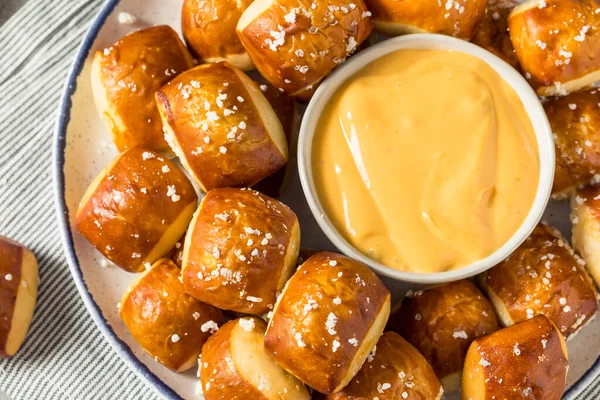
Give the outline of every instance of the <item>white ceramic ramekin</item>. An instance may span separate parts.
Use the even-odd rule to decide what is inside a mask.
[[[308,106],[301,125],[298,147],[298,160],[301,183],[310,208],[321,228],[334,245],[343,253],[368,265],[377,273],[406,282],[429,284],[439,283],[457,280],[473,276],[490,268],[506,258],[527,238],[541,218],[550,197],[554,173],[555,158],[554,143],[550,126],[543,108],[536,94],[523,77],[511,66],[493,54],[475,45],[465,41],[446,36],[430,34],[413,34],[383,41],[361,52],[334,71],[319,87]],[[397,270],[382,264],[366,256],[350,244],[337,230],[326,214],[321,204],[314,184],[311,159],[313,137],[322,111],[331,97],[346,80],[368,64],[386,54],[402,49],[433,49],[458,51],[478,57],[489,64],[518,94],[531,120],[536,134],[540,161],[540,177],[533,205],[522,225],[504,245],[487,257],[457,270],[435,273],[416,273]]]

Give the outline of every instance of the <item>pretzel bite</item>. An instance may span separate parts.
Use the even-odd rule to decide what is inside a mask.
[[[181,269],[182,265],[183,255],[184,246],[182,245],[184,244],[187,231],[183,233],[183,234],[175,244],[170,253],[168,257],[169,258]]]
[[[408,1],[386,0],[366,0],[368,8],[372,12],[376,30],[387,35],[393,36],[414,33],[436,33],[449,35],[468,40],[472,38],[479,23],[482,19],[486,8],[486,0],[428,0]]]
[[[223,316],[220,310],[197,300],[185,293],[180,277],[178,268],[170,259],[160,259],[134,281],[124,294],[120,303],[120,316],[133,337],[145,351],[166,367],[176,372],[185,371],[195,365],[204,343],[223,321]]]
[[[600,92],[595,90],[574,93],[564,97],[551,100],[545,103],[544,107],[555,136],[556,162],[554,181],[552,192],[555,199],[565,198],[577,187],[588,183],[600,181]]]
[[[243,13],[237,25],[237,33],[242,43],[259,72],[274,86],[286,94],[294,95],[311,89],[339,64],[343,62],[365,40],[374,26],[363,0],[322,0],[310,2],[302,2],[298,0],[256,0]]]
[[[252,185],[281,168],[287,161],[288,153],[287,144],[282,126],[273,109],[256,84],[240,70],[225,62],[198,66],[182,74],[156,92],[157,103],[166,131],[165,137],[188,171],[204,191],[219,187],[243,187]]]
[[[383,331],[390,312],[390,293],[373,272],[363,264],[336,253],[320,251],[304,262],[287,284],[277,303],[266,334],[265,347],[282,367],[319,392],[332,395],[345,387],[359,370],[374,347]]]
[[[531,84],[540,96],[564,95],[585,88],[600,79],[600,20],[599,3],[595,0],[530,0],[512,10],[508,20],[510,38],[521,66]]]
[[[226,61],[238,68],[246,71],[254,68],[253,63],[241,44],[236,34],[235,29],[239,19],[245,9],[251,4],[253,0],[221,0],[217,1],[199,0],[184,0],[182,10],[181,22],[183,35],[193,55],[203,61],[213,63],[221,61]]]
[[[399,333],[422,353],[443,383],[445,392],[449,393],[460,388],[460,380],[465,357],[470,343],[476,338],[490,333],[498,329],[498,321],[492,304],[482,295],[480,291],[471,281],[461,280],[455,282],[434,286],[418,292],[411,297],[406,298],[399,310],[392,315],[387,327]]]
[[[259,87],[273,108],[282,125],[288,146],[288,150],[290,154],[295,153],[296,129],[295,121],[296,115],[296,105],[293,97],[284,95],[272,86],[267,84],[260,84]],[[276,197],[280,195],[288,180],[291,170],[291,163],[287,163],[284,167],[257,183],[252,187],[260,192],[272,197]]]
[[[300,227],[295,213],[283,204],[254,190],[223,188],[210,190],[202,201],[190,225],[185,242],[182,273],[184,285],[188,293],[200,300],[226,310],[255,315],[262,315],[273,309],[276,299],[276,293],[281,290],[295,269],[295,262],[299,252],[300,234]]]
[[[27,334],[32,318],[37,298],[38,282],[38,266],[36,258],[30,250],[18,243],[6,237],[0,235],[0,358],[14,356],[21,346]]]
[[[475,32],[472,42],[482,47],[498,56],[515,68],[519,69],[519,64],[511,42],[508,27],[508,17],[510,13],[519,3],[517,0],[488,0],[484,15]]]
[[[299,380],[281,368],[265,350],[264,345],[264,335],[267,325],[263,320],[255,317],[248,317],[234,320],[224,325],[212,336],[207,340],[202,352],[200,377],[202,384],[204,397],[209,400],[257,399],[264,400],[310,400],[310,395],[305,385]]]
[[[169,252],[186,229],[196,207],[197,197],[194,188],[183,172],[173,162],[151,151],[140,148],[132,148],[120,154],[95,178],[86,191],[77,210],[76,225],[80,233],[102,254],[118,266],[129,272],[142,272],[146,263],[152,263]]]
[[[462,399],[482,400],[503,399],[525,399],[560,400],[566,388],[566,379],[568,368],[567,348],[564,339],[552,322],[542,314],[533,318],[475,340],[469,347],[464,368],[464,378],[462,382]]]
[[[481,284],[494,306],[503,326],[509,326],[517,322],[533,318],[537,314],[544,314],[557,326],[562,334],[568,339],[574,336],[582,326],[595,316],[598,307],[596,293],[593,282],[583,267],[585,263],[573,251],[566,240],[553,228],[540,224],[523,244],[504,261],[479,276]]]
[[[137,146],[160,152],[170,152],[170,148],[164,138],[160,117],[156,107],[154,92],[180,73],[193,66],[192,58],[176,33],[169,26],[156,26],[129,34],[104,50],[96,52],[91,69],[91,80],[94,100],[98,111],[115,144],[120,151]]]
[[[597,285],[600,285],[600,187],[593,186],[577,190],[576,195],[572,198],[571,203],[572,239],[574,248],[585,260],[587,269]]]
[[[392,332],[385,332],[380,338],[374,350],[355,377],[351,380],[349,384],[338,393],[326,396],[322,395],[316,397],[317,400],[345,400],[366,399],[393,400],[400,399],[419,400],[424,399],[437,400],[441,399],[444,391],[440,382],[432,368],[423,356],[409,343],[396,333]]]

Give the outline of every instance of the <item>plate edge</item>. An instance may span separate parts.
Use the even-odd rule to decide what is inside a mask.
[[[118,337],[104,316],[101,310],[94,300],[86,284],[76,255],[71,228],[69,221],[69,213],[65,199],[65,186],[64,171],[66,140],[66,130],[70,120],[72,104],[72,97],[77,87],[77,81],[82,71],[92,46],[100,30],[117,5],[121,0],[107,0],[93,20],[91,25],[78,48],[75,58],[69,70],[67,79],[61,93],[61,97],[57,119],[54,132],[52,149],[54,200],[57,220],[62,244],[72,278],[83,301],[94,322],[108,342],[134,373],[145,380],[160,395],[169,399],[178,400],[183,399],[175,391],[166,384],[135,356],[129,346]]]

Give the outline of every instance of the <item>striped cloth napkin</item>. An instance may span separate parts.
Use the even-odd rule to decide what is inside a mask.
[[[38,302],[30,331],[24,345],[13,359],[0,359],[0,392],[4,391],[12,400],[159,399],[158,395],[121,360],[101,334],[84,307],[68,269],[59,236],[54,207],[52,175],[52,142],[59,100],[66,77],[76,51],[92,20],[102,6],[103,0],[28,0],[0,29],[0,149],[0,222],[0,232],[25,244],[36,254],[40,265],[40,282]],[[0,0],[0,9],[4,8],[7,0]]]
[[[90,23],[102,6],[103,0],[0,0],[0,11],[16,9],[18,5],[25,4],[0,27],[0,150],[0,232],[25,244],[36,254],[40,264],[40,284],[37,307],[27,339],[14,359],[0,359],[0,400],[6,394],[13,400],[155,399],[160,397],[121,360],[104,339],[85,309],[69,272],[60,242],[54,207],[52,177],[52,139],[61,91],[75,53]],[[580,395],[581,399],[600,399],[600,380]]]

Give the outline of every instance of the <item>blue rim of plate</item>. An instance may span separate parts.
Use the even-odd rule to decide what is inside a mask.
[[[107,19],[121,0],[108,0],[93,21],[78,50],[77,55],[72,65],[65,85],[62,92],[59,114],[54,137],[53,174],[55,193],[55,204],[61,237],[70,271],[74,279],[77,289],[94,321],[113,348],[132,370],[149,382],[158,393],[166,398],[176,400],[183,399],[173,389],[166,384],[143,363],[138,359],[127,344],[119,338],[104,316],[101,310],[94,300],[85,282],[74,245],[72,232],[69,220],[69,213],[65,198],[65,181],[64,172],[66,139],[67,127],[70,121],[72,102],[72,97],[77,87],[77,80],[80,75],[95,39]]]
[[[86,285],[74,246],[72,232],[69,220],[69,214],[65,199],[65,187],[64,170],[67,127],[69,123],[72,105],[71,99],[77,87],[77,80],[84,66],[92,46],[100,30],[117,5],[121,0],[108,0],[105,4],[93,22],[77,52],[76,58],[71,68],[61,97],[60,110],[56,127],[53,146],[55,201],[57,215],[62,241],[70,271],[73,276],[77,288],[86,306],[94,321],[111,345],[133,370],[145,379],[162,395],[169,399],[182,399],[171,387],[166,384],[135,356],[127,344],[119,338],[103,315],[101,310],[94,300]],[[574,400],[600,373],[600,357],[598,357],[591,367],[564,393],[563,400]]]

